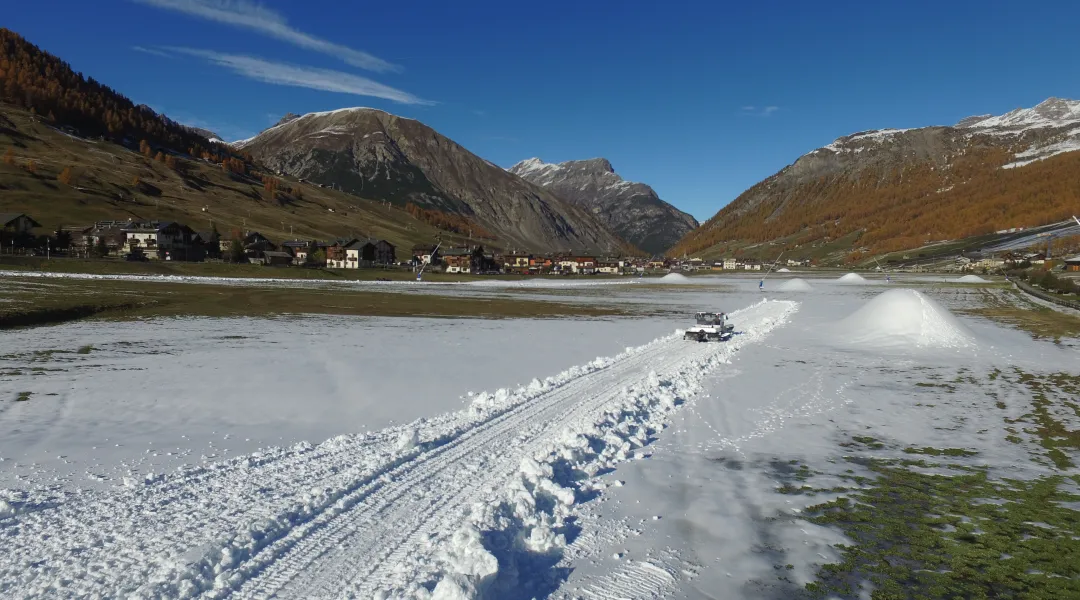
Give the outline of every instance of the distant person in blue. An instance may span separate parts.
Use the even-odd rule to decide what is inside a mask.
[[[759,291],[763,291],[763,287],[764,281],[763,279],[759,281]]]
[[[886,275],[886,282],[889,283],[891,282],[890,277],[887,273]]]

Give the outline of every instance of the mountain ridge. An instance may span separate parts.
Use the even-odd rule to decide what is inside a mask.
[[[1046,224],[1066,218],[1080,200],[1080,192],[1068,183],[1080,165],[1080,101],[1051,97],[1034,107],[1017,109],[1001,115],[966,117],[953,126],[866,130],[846,135],[807,153],[741,194],[702,226],[685,237],[668,253],[715,254],[789,237],[789,250],[806,245],[824,245],[846,236],[855,236],[848,254],[880,253],[1012,227]]]
[[[601,157],[557,163],[546,163],[535,157],[518,162],[507,170],[512,173],[543,187],[599,216],[607,226],[622,238],[651,254],[662,254],[698,224],[695,218],[666,202],[647,184],[625,180],[617,173],[609,160]]]
[[[352,107],[311,113],[285,120],[253,137],[233,144],[274,170],[364,196],[460,216],[492,232],[507,249],[621,254],[635,250],[612,232],[592,214],[478,156],[419,121],[368,107]]]

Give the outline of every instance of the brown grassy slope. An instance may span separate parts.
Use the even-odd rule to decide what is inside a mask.
[[[26,212],[43,225],[42,234],[59,226],[89,225],[98,220],[152,219],[180,221],[199,231],[210,230],[211,218],[224,237],[236,229],[256,230],[277,241],[295,238],[324,240],[353,235],[387,239],[398,247],[398,259],[404,259],[413,244],[433,242],[440,233],[447,243],[462,242],[462,238],[442,232],[413,218],[400,208],[385,207],[382,203],[282,178],[301,196],[279,194],[286,204],[267,197],[260,179],[228,175],[220,166],[202,160],[179,158],[185,173],[170,169],[165,164],[105,141],[82,139],[67,135],[21,109],[0,102],[0,156],[10,151],[13,164],[0,161],[0,212]],[[72,170],[70,186],[56,179],[66,167]],[[36,174],[26,170],[30,160],[36,165]],[[132,184],[137,176],[141,185]]]
[[[1067,153],[1015,169],[1001,169],[1013,156],[1005,149],[987,148],[958,157],[947,169],[935,168],[929,163],[913,164],[887,172],[869,169],[858,173],[826,176],[795,185],[784,185],[780,173],[754,186],[677,244],[668,255],[696,254],[736,241],[754,243],[789,237],[776,251],[859,233],[850,249],[863,248],[874,254],[919,247],[931,241],[966,238],[1010,227],[1033,226],[1064,220],[1080,208],[1080,152]]]

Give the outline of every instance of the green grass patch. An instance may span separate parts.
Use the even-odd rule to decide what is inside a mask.
[[[372,316],[410,316],[500,318],[603,317],[642,314],[638,309],[622,308],[602,303],[572,303],[504,297],[444,296],[393,291],[351,289],[347,288],[219,285],[150,281],[51,279],[43,286],[41,281],[10,278],[0,290],[0,299],[11,298],[12,302],[0,302],[0,328],[49,324],[92,317],[105,318],[132,318],[182,316],[222,317],[315,314]],[[32,302],[24,302],[26,288],[33,289]]]
[[[28,391],[22,391],[17,394],[16,401],[24,402],[29,400],[32,396],[32,392]]]
[[[1067,373],[1057,373],[1046,375],[1037,375],[1015,369],[1016,383],[1025,387],[1031,393],[1033,410],[1019,419],[1030,423],[1035,426],[1033,433],[1037,435],[1050,460],[1060,471],[1075,467],[1073,460],[1063,449],[1080,451],[1080,429],[1071,429],[1050,410],[1055,406],[1062,406],[1071,410],[1080,417],[1075,398],[1080,397],[1080,376]]]
[[[915,454],[933,456],[966,457],[978,455],[978,452],[959,448],[950,448],[940,449],[929,447],[918,448],[908,447],[903,450],[906,454]]]
[[[808,590],[818,596],[858,597],[861,582],[870,582],[874,586],[873,599],[916,598],[1080,598],[1080,513],[1060,504],[1080,500],[1080,496],[1062,491],[1064,476],[1051,476],[1034,481],[990,480],[983,468],[953,467],[955,474],[945,475],[916,473],[909,466],[932,466],[916,461],[871,460],[864,463],[876,475],[871,486],[808,509],[809,521],[840,528],[855,544],[839,546],[841,562],[823,566]]]
[[[84,345],[79,348],[75,353],[82,355],[90,354],[91,352],[95,350],[94,346],[90,345]]]

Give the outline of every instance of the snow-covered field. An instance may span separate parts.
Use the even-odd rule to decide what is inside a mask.
[[[1016,478],[1037,477],[1051,468],[1028,458],[1036,442],[1006,443],[1006,420],[1024,415],[1023,395],[987,374],[997,372],[1080,373],[1076,348],[1034,341],[1019,331],[949,312],[978,304],[979,283],[898,290],[870,275],[864,280],[770,278],[763,295],[755,278],[693,279],[694,285],[635,286],[611,295],[618,301],[728,310],[738,334],[725,343],[683,342],[673,318],[505,321],[307,317],[300,319],[164,319],[136,322],[89,322],[0,333],[0,556],[0,597],[398,598],[786,598],[837,555],[841,533],[801,519],[801,511],[822,500],[779,493],[795,461],[826,477],[840,473],[851,435],[881,440],[880,455],[909,446],[977,449],[975,461]],[[1007,407],[998,409],[977,386],[990,386]]]

